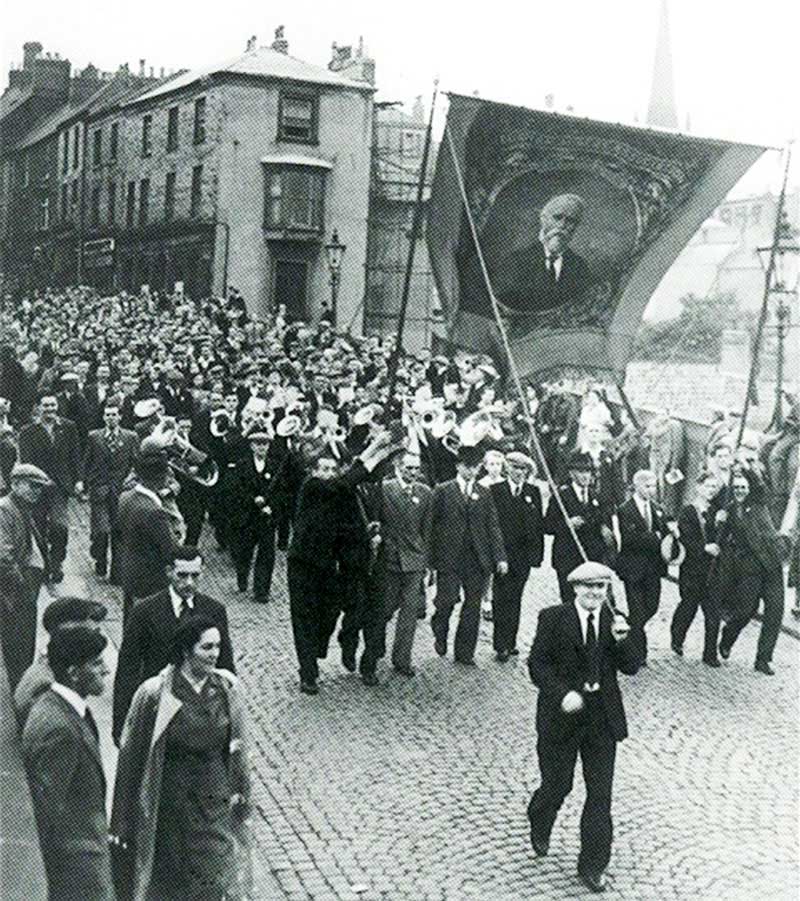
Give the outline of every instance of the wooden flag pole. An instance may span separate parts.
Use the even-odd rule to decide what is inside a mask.
[[[407,257],[401,302],[399,311],[396,342],[389,364],[388,379],[388,398],[390,403],[394,394],[400,357],[403,347],[403,336],[407,315],[416,246],[422,222],[422,215],[425,185],[432,137],[432,128],[438,91],[438,78],[434,83],[434,88],[422,159],[418,177],[417,194],[413,217],[409,248]]]

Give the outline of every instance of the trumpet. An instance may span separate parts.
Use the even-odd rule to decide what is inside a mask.
[[[461,447],[474,447],[487,440],[501,441],[503,437],[503,431],[491,410],[478,410],[465,418],[461,423],[444,434],[441,439],[443,446],[453,454],[457,454]]]

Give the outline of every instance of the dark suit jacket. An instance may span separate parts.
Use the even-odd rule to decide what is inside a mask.
[[[355,487],[369,478],[369,473],[358,459],[345,474],[327,481],[308,475],[301,488],[294,521],[294,528],[288,555],[289,559],[306,563],[320,569],[333,571],[337,563],[367,569],[370,559],[370,546],[366,519]]]
[[[516,312],[525,313],[538,313],[575,302],[584,294],[593,281],[592,275],[584,259],[568,247],[564,252],[559,279],[554,283],[546,267],[544,250],[538,239],[533,245],[516,251],[505,258],[494,274],[493,284],[497,298],[503,304]]]
[[[69,393],[61,391],[58,395],[58,408],[60,416],[74,423],[78,434],[79,444],[83,448],[90,427],[89,420],[89,408],[85,397],[80,390]]]
[[[556,741],[567,739],[582,722],[583,713],[563,714],[560,705],[565,695],[572,690],[580,692],[589,678],[588,661],[577,611],[574,602],[546,608],[539,613],[537,630],[528,661],[528,668],[532,682],[539,688],[536,723],[537,735]],[[598,637],[600,694],[611,732],[617,741],[623,740],[628,734],[624,707],[617,679],[617,670],[632,676],[642,663],[635,642],[630,636],[619,642],[615,641],[611,633],[612,614],[603,606],[600,615]]]
[[[22,738],[22,746],[49,884],[49,897],[61,901],[77,901],[90,898],[99,901],[113,901],[113,894],[105,801],[106,784],[98,744],[88,725],[66,700],[51,690],[46,690],[35,703],[26,721]]]
[[[497,513],[506,551],[510,574],[526,575],[532,567],[537,567],[542,563],[544,547],[543,516],[541,495],[537,486],[527,483],[523,484],[521,494],[517,497],[512,496],[509,482],[505,480],[490,486]]]
[[[701,523],[699,511],[692,503],[684,507],[679,517],[678,523],[681,542],[686,549],[686,556],[680,568],[679,579],[681,585],[688,584],[702,586],[706,584],[713,558],[704,551],[705,545],[715,540],[715,528],[713,520],[713,515],[710,511],[706,511],[705,518],[705,526]]]
[[[98,391],[98,386],[96,382],[92,382],[85,386],[83,394],[86,401],[88,420],[88,430],[98,429],[104,426],[103,415],[106,399],[114,394],[110,385],[106,385],[105,395],[101,401]]]
[[[121,553],[121,579],[124,595],[134,598],[147,597],[167,587],[168,583],[166,568],[170,562],[174,544],[168,514],[163,508],[157,506],[151,498],[141,493],[134,487],[123,492],[120,498],[117,516],[117,524],[120,535]]]
[[[390,571],[401,572],[418,572],[425,569],[427,549],[430,537],[432,491],[429,487],[419,482],[412,484],[410,495],[402,488],[396,478],[383,480],[373,495],[375,502],[369,511],[371,518],[380,523],[381,543],[379,553],[381,560]]]
[[[760,566],[770,573],[780,573],[782,569],[782,560],[777,532],[765,503],[745,503],[743,515],[740,521],[735,520],[735,503],[730,504],[727,508],[728,520],[719,528],[719,540],[723,557],[734,553],[739,559],[739,571],[745,571],[748,558],[753,564],[752,571],[757,572]]]
[[[171,642],[178,625],[171,602],[170,593],[168,588],[142,600],[134,605],[126,625],[119,653],[114,685],[112,734],[118,743],[131,701],[136,690],[145,680],[157,674],[169,663]],[[223,604],[203,594],[195,594],[193,611],[216,622],[221,634],[220,654],[217,667],[235,672],[226,608]]]
[[[282,471],[281,460],[277,455],[267,455],[264,471],[260,475],[256,470],[252,451],[235,464],[231,483],[233,504],[230,514],[234,529],[253,527],[269,524],[274,524]],[[265,497],[266,506],[271,509],[271,513],[265,513],[253,503],[257,496]]]
[[[138,437],[134,431],[120,429],[119,442],[112,454],[105,437],[106,429],[102,428],[89,432],[83,466],[85,487],[91,496],[98,497],[104,488],[118,498],[124,483],[132,469],[138,452]]]
[[[617,571],[624,580],[636,582],[655,575],[662,577],[668,572],[660,551],[661,540],[667,533],[665,512],[656,504],[651,502],[652,528],[649,532],[633,496],[619,508],[618,515],[621,540],[621,546],[617,561]]]
[[[455,478],[438,485],[433,489],[430,539],[428,551],[428,566],[439,571],[450,572],[458,571],[463,563],[462,551],[468,542],[472,544],[481,568],[487,574],[494,571],[498,562],[507,560],[505,547],[491,490],[474,481],[472,491],[475,499],[466,500]]]
[[[602,506],[592,487],[589,491],[589,504],[584,504],[579,500],[571,483],[559,487],[559,492],[569,517],[582,516],[586,522],[576,530],[579,539],[590,560],[604,562],[608,552],[602,536],[601,525],[611,526],[609,511]],[[559,505],[555,498],[550,498],[544,522],[544,532],[555,536],[551,552],[551,563],[556,572],[569,573],[583,561],[582,557],[562,513]]]
[[[194,400],[189,390],[182,386],[174,390],[168,385],[163,385],[159,390],[157,395],[164,407],[165,415],[176,417],[192,417],[194,410]]]
[[[75,484],[80,478],[80,469],[81,465],[78,435],[75,424],[69,420],[58,417],[55,422],[52,441],[44,426],[39,423],[31,423],[22,429],[19,436],[19,462],[34,464],[47,473],[63,493],[70,494],[74,491]]]

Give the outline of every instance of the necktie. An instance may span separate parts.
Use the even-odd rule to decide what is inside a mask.
[[[599,667],[597,639],[597,635],[595,625],[595,616],[594,612],[590,612],[587,618],[586,649],[588,661],[588,678],[587,680],[590,684],[599,683]]]
[[[99,745],[99,731],[91,711],[87,706],[84,716],[84,720],[95,738]]]
[[[469,482],[465,482],[464,485],[463,493],[465,498],[469,499],[471,491],[471,487]]]

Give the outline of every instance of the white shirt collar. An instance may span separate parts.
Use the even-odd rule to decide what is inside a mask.
[[[134,487],[135,490],[155,501],[159,507],[163,507],[162,500],[156,492],[142,484],[137,482]]]
[[[648,499],[644,499],[638,496],[639,495],[634,495],[634,499],[637,505],[639,511],[643,518],[646,518],[646,512],[649,505],[652,514],[652,507],[651,503]]]
[[[517,485],[508,478],[508,483],[512,496],[516,496],[522,493],[524,486],[524,482]]]
[[[59,695],[71,705],[83,720],[85,716],[88,705],[86,699],[82,697],[72,689],[58,682],[54,681],[51,686],[52,690]]]
[[[594,611],[590,611],[586,609],[575,600],[574,605],[579,617],[580,624],[583,641],[585,644],[586,640],[589,614],[594,612],[594,620],[596,637],[599,636],[599,620],[602,607]]]
[[[471,492],[474,483],[469,482],[459,475],[455,477],[457,481],[462,494],[467,492],[467,488],[469,487]]]
[[[572,486],[577,498],[581,500],[588,499],[588,486],[586,487],[581,486],[573,481]]]
[[[194,597],[187,599],[182,598],[170,584],[169,589],[170,598],[176,619],[180,618],[181,610],[184,603],[191,609],[195,608]]]
[[[257,458],[253,454],[253,461],[255,469],[258,474],[263,474],[266,467],[266,459],[261,460]]]

